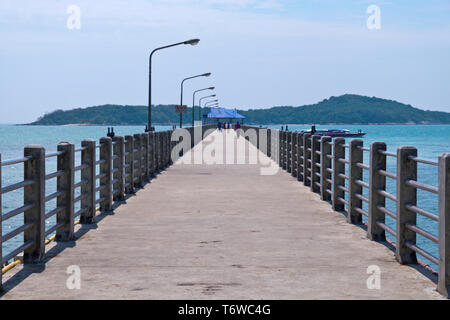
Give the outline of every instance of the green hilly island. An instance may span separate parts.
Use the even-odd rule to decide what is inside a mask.
[[[337,97],[331,97],[313,105],[297,106],[280,106],[264,109],[237,110],[246,117],[245,123],[262,125],[277,124],[450,124],[450,113],[434,111],[426,111],[396,101],[364,96],[347,94]],[[68,110],[58,110],[45,114],[30,125],[65,125],[69,124],[100,125],[145,125],[147,121],[147,106],[106,105]],[[157,105],[152,107],[152,116],[153,124],[179,124],[179,115],[175,113],[175,105]],[[190,107],[188,113],[183,115],[183,122],[189,124],[191,120],[192,109]],[[206,108],[202,113],[210,111]]]

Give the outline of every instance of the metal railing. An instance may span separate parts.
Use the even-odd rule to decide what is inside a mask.
[[[289,131],[243,126],[243,130],[253,129],[257,131],[258,140],[254,145],[259,145],[262,130],[266,130],[272,140],[267,139],[266,150],[277,150],[278,154],[269,155],[282,168],[304,183],[312,192],[320,194],[322,200],[330,202],[334,210],[346,213],[348,223],[359,224],[363,223],[363,217],[367,218],[367,237],[374,241],[386,241],[386,232],[393,235],[396,259],[401,264],[417,264],[417,253],[438,266],[438,291],[449,298],[450,293],[450,153],[443,153],[436,162],[419,158],[415,147],[399,147],[396,153],[387,152],[385,142],[373,142],[369,148],[364,148],[362,139],[353,139],[347,145],[344,139]],[[417,163],[438,167],[438,186],[431,186],[417,180]],[[419,207],[417,203],[417,189],[438,195],[438,214],[434,213]],[[438,235],[433,234],[417,225],[417,214],[438,223]],[[418,234],[438,245],[438,257],[432,254],[419,246],[416,240]],[[387,156],[396,160],[396,173],[389,172],[386,168]],[[387,193],[386,179],[392,179],[396,186],[396,194]],[[386,198],[395,203],[395,210],[389,210],[386,205]],[[395,221],[395,228],[391,228],[386,222],[387,216]],[[364,151],[369,157],[369,163],[364,164]],[[368,175],[368,183],[362,178]]]
[[[134,192],[159,171],[171,164],[171,152],[177,141],[171,141],[172,130],[129,135],[101,138],[98,145],[91,139],[82,140],[80,148],[76,149],[73,143],[63,142],[57,145],[57,152],[47,154],[41,145],[31,145],[24,148],[23,158],[2,161],[0,153],[0,233],[5,222],[19,214],[23,214],[23,223],[11,231],[1,237],[0,250],[2,275],[21,262],[28,263],[40,261],[45,257],[45,246],[52,241],[65,241],[74,239],[74,227],[78,224],[89,224],[94,222],[98,211],[111,211],[115,202],[119,202],[125,199],[125,195]],[[2,168],[17,164],[23,164],[24,168],[23,181],[6,186],[1,186]],[[16,190],[23,190],[23,205],[2,214],[2,196]],[[3,244],[22,233],[24,238],[24,242],[3,256]],[[46,174],[46,165],[44,161],[48,158],[56,158],[57,166],[56,171]],[[46,181],[56,179],[56,191],[46,196]],[[56,200],[56,207],[46,213],[46,203]],[[46,228],[46,221],[56,216],[56,223]],[[204,133],[214,125],[202,127],[202,138]],[[185,128],[193,134],[192,128]],[[80,159],[76,166],[76,158]],[[2,282],[0,278],[0,289]]]

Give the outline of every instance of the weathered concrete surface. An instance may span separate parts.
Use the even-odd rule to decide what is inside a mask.
[[[332,211],[330,206],[284,171],[272,176],[260,176],[259,165],[174,165],[148,184],[133,197],[99,222],[97,229],[90,230],[77,240],[74,247],[68,247],[47,262],[44,271],[30,274],[31,267],[22,270],[6,285],[7,289],[16,284],[4,295],[4,299],[234,299],[440,299],[433,282],[412,267],[402,266],[395,261],[393,252],[384,246],[366,239],[365,230],[347,223],[343,215]],[[77,264],[81,269],[81,290],[69,290],[66,286],[67,277],[66,268]],[[381,268],[381,290],[369,290],[365,284],[369,276],[365,271],[370,264]],[[208,140],[218,138],[217,133],[210,136]],[[245,143],[241,137],[238,143]]]

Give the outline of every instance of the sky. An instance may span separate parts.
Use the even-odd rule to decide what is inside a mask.
[[[57,0],[0,0],[0,123],[29,123],[49,111],[108,104],[146,105],[148,97],[148,55],[154,48],[194,38],[202,40],[197,46],[183,45],[159,51],[153,56],[153,104],[179,104],[181,79],[206,72],[213,73],[210,78],[197,78],[186,82],[184,104],[192,105],[192,91],[213,85],[222,107],[246,109],[290,105],[297,106],[316,103],[329,97],[350,93],[396,100],[426,110],[450,111],[450,0],[412,0],[379,1],[348,0]],[[374,11],[367,11],[373,4],[379,9],[379,19],[373,20]],[[79,9],[79,15],[74,15],[73,6]],[[380,28],[373,28],[375,20]]]

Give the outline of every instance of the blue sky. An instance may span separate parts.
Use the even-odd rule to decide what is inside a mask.
[[[159,52],[154,56],[153,83],[153,102],[157,104],[179,103],[179,83],[185,77],[211,71],[213,77],[196,79],[185,84],[186,102],[192,104],[192,90],[215,85],[222,107],[265,108],[277,105],[299,105],[315,103],[331,96],[352,93],[397,100],[424,109],[450,111],[450,2],[446,0],[415,1],[309,0],[72,0],[1,0],[0,7],[0,123],[21,123],[33,121],[45,112],[110,103],[140,105],[147,104],[148,53],[155,47],[192,38],[201,38],[199,46],[182,46]],[[378,5],[381,10],[381,30],[369,30],[365,24],[369,16],[365,10],[371,5]],[[78,5],[81,11],[81,29],[69,30],[66,25],[68,5]]]

